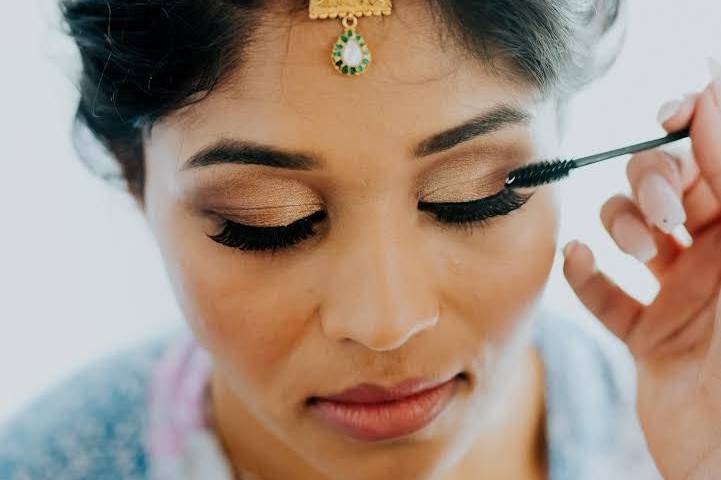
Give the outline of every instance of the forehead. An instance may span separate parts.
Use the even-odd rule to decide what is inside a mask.
[[[207,98],[171,117],[173,123],[183,131],[185,153],[190,153],[218,137],[239,138],[286,147],[328,151],[353,145],[386,150],[406,146],[430,135],[459,124],[501,103],[532,109],[536,94],[535,90],[493,70],[449,41],[442,25],[431,15],[424,2],[397,2],[390,17],[360,17],[357,29],[365,38],[374,58],[366,73],[355,78],[339,75],[330,64],[331,49],[342,30],[339,19],[311,20],[304,11],[293,15],[276,10],[266,11],[244,54],[240,68]]]

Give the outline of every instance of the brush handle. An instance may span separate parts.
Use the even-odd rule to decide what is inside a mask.
[[[657,139],[640,143],[609,151],[573,160],[573,168],[577,168],[627,154],[632,154],[651,149],[686,138],[690,137],[690,131],[688,128],[683,130],[672,133]]]
[[[525,166],[512,171],[508,175],[505,182],[505,188],[529,188],[555,182],[568,176],[573,169],[627,154],[631,154],[654,148],[689,137],[690,133],[689,128],[669,134],[664,137],[589,156],[572,160],[545,161]]]

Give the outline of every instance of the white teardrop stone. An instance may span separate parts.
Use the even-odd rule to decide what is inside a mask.
[[[342,56],[343,62],[347,65],[351,67],[356,67],[360,65],[363,58],[363,54],[361,48],[356,39],[349,39],[344,48],[342,52]]]

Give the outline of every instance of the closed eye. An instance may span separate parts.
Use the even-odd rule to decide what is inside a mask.
[[[254,226],[237,223],[227,219],[223,219],[221,231],[213,235],[208,235],[209,238],[222,245],[246,251],[273,251],[288,248],[299,243],[315,234],[315,225],[326,218],[326,211],[320,210],[308,216],[295,221],[288,225],[275,227],[263,226]]]
[[[292,247],[315,235],[315,225],[327,218],[327,214],[323,209],[288,225],[275,227],[246,225],[223,219],[220,231],[216,234],[207,237],[222,245],[246,251],[268,251],[272,252]],[[432,215],[443,224],[465,227],[479,226],[494,217],[506,215],[521,208],[531,198],[532,194],[521,194],[514,190],[505,189],[498,193],[481,199],[463,202],[419,202],[417,208]]]
[[[430,213],[440,222],[453,225],[468,225],[480,224],[494,217],[507,215],[523,206],[531,197],[533,193],[523,194],[511,189],[503,189],[499,193],[480,199],[463,202],[427,202],[419,201],[418,206],[419,210]]]

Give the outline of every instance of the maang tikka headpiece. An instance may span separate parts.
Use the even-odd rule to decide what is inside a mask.
[[[349,76],[357,76],[363,73],[369,68],[371,61],[371,54],[364,38],[357,32],[356,28],[360,17],[375,15],[390,15],[392,7],[391,0],[310,0],[309,9],[310,18],[315,19],[340,18],[343,27],[343,31],[333,46],[330,54],[332,64],[339,73]]]

